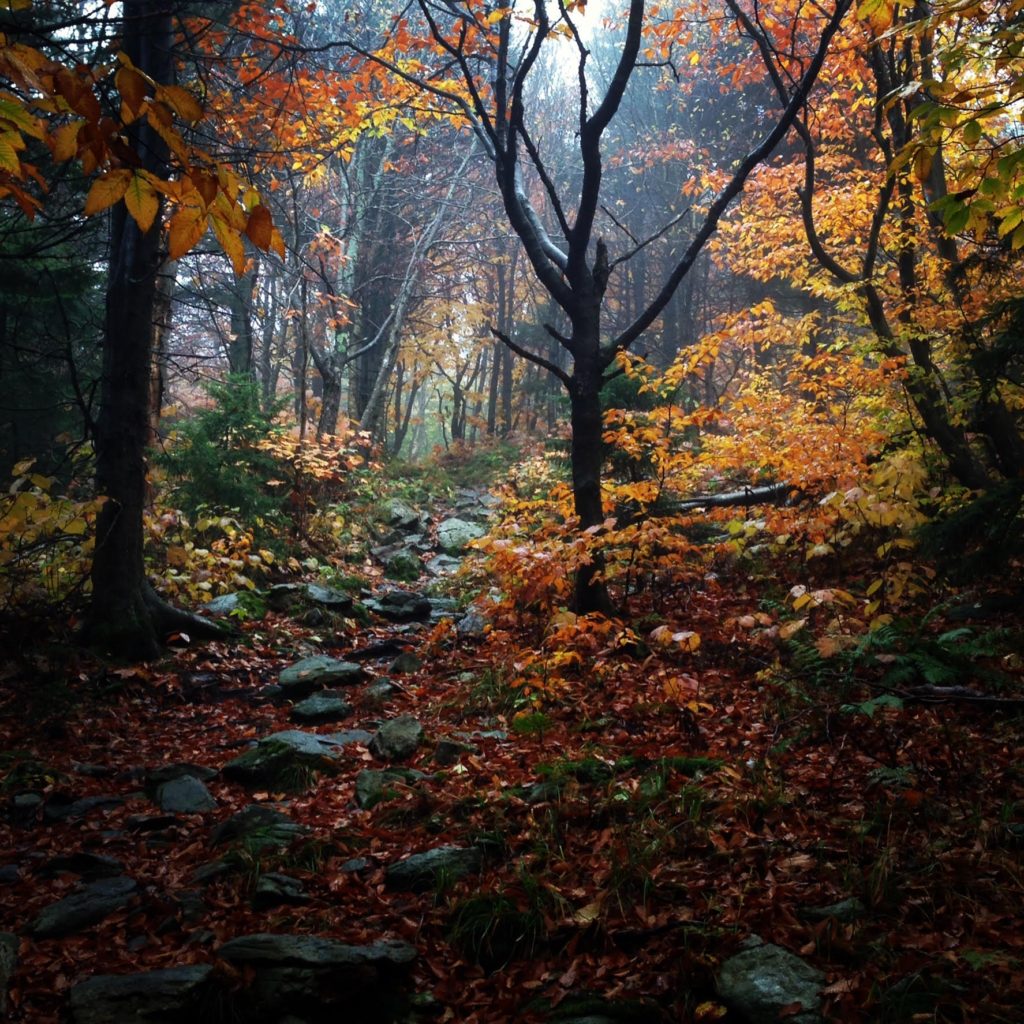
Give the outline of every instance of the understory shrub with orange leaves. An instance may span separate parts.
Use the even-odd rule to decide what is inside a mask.
[[[838,344],[814,355],[779,349],[766,356],[756,339],[746,356],[725,350],[738,345],[719,333],[686,350],[665,373],[635,357],[623,358],[621,367],[639,400],[630,407],[608,409],[603,440],[612,456],[603,494],[606,517],[604,524],[579,532],[564,468],[554,456],[535,458],[520,466],[507,488],[502,517],[480,547],[505,596],[507,614],[546,625],[566,607],[571,594],[575,569],[600,553],[603,577],[621,603],[645,587],[699,580],[708,559],[722,551],[739,557],[760,546],[798,552],[807,559],[833,554],[867,535],[877,547],[881,579],[877,602],[897,597],[907,582],[901,557],[923,519],[928,494],[924,460],[914,449],[882,449],[906,418],[898,399],[901,368],[874,359],[859,343]],[[698,498],[767,483],[789,485],[800,501],[751,509],[701,504]],[[693,396],[708,393],[708,376],[726,367],[729,380],[715,403],[698,403]]]

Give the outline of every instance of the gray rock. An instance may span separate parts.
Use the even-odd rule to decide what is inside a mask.
[[[60,855],[47,861],[38,873],[44,876],[52,876],[67,872],[78,875],[89,881],[123,875],[124,865],[113,857],[80,851],[70,854]]]
[[[431,607],[429,599],[417,593],[400,590],[383,591],[375,600],[367,600],[364,605],[369,609],[394,622],[409,622],[427,620],[430,615]]]
[[[162,784],[187,776],[205,782],[215,778],[218,774],[216,770],[192,763],[184,762],[177,762],[146,770],[146,787],[154,790]]]
[[[275,872],[268,872],[261,875],[257,881],[253,892],[252,903],[255,910],[267,910],[280,905],[300,905],[307,902],[309,898],[300,880],[287,875]]]
[[[203,782],[190,775],[185,775],[161,784],[157,791],[156,802],[163,811],[176,814],[197,814],[216,809],[217,803]]]
[[[482,851],[475,847],[442,846],[419,854],[414,854],[404,860],[388,866],[385,872],[386,883],[393,889],[419,891],[429,890],[443,880],[450,881],[460,879],[471,873],[479,871],[482,865]]]
[[[828,906],[813,908],[804,908],[798,911],[799,916],[807,920],[821,921],[829,919],[842,923],[849,923],[867,914],[867,908],[861,900],[856,897],[852,897]]]
[[[358,873],[367,870],[374,865],[368,858],[359,857],[350,859],[341,864],[337,870],[341,873]]]
[[[371,809],[383,800],[395,795],[403,788],[426,777],[424,773],[409,769],[388,769],[380,770],[368,769],[360,772],[355,781],[355,799],[360,808],[367,810]]]
[[[342,748],[347,742],[359,741],[343,734],[321,735],[299,730],[285,730],[261,739],[256,746],[226,764],[222,770],[225,777],[249,786],[263,786],[288,790],[302,789],[312,782],[312,773],[333,770]]]
[[[471,745],[452,740],[445,739],[438,742],[432,757],[432,762],[442,767],[449,767],[457,763],[464,754],[478,753],[478,749]]]
[[[290,583],[284,583],[273,585],[267,593],[267,606],[274,611],[287,612],[298,599],[302,588],[298,584]]]
[[[781,1009],[799,1002],[804,1010],[785,1019],[796,1024],[819,1024],[823,1019],[820,1013],[821,993],[825,983],[825,975],[782,947],[765,943],[753,937],[744,944],[748,947],[723,963],[717,982],[720,997],[751,1024],[777,1024]]]
[[[480,525],[455,517],[443,521],[438,527],[438,541],[444,552],[451,555],[461,553],[466,549],[470,542],[483,536],[486,531]]]
[[[72,799],[53,797],[49,800],[44,808],[43,817],[48,821],[64,821],[73,820],[85,817],[97,811],[108,810],[123,805],[126,801],[125,797],[115,794],[106,794],[78,799]]]
[[[363,696],[364,702],[373,704],[383,702],[400,690],[391,680],[386,677],[377,677],[366,689]]]
[[[98,922],[127,905],[138,888],[135,881],[124,876],[95,881],[44,909],[32,926],[32,932],[38,938],[60,937],[78,932]]]
[[[227,615],[237,610],[241,604],[241,594],[236,592],[221,595],[208,602],[202,606],[202,611],[210,614],[221,615]]]
[[[347,1020],[368,1024],[393,1024],[407,1009],[407,991],[416,954],[415,949],[405,943],[381,941],[364,946],[351,946],[329,939],[308,935],[262,934],[238,937],[222,945],[218,952],[221,958],[253,975],[252,986],[239,998],[236,1010],[239,1020],[279,1020],[282,1015],[297,1015],[317,1024]]]
[[[424,730],[419,721],[410,715],[402,715],[383,724],[368,746],[374,756],[382,760],[397,761],[403,760],[411,756],[423,742]]]
[[[7,990],[17,964],[20,943],[18,937],[12,933],[0,932],[0,1020],[7,1013]]]
[[[0,867],[0,885],[9,885],[17,883],[20,879],[21,873],[19,866],[16,864],[7,864]]]
[[[332,588],[310,583],[305,586],[305,595],[307,599],[336,611],[350,609],[354,602],[350,595]]]
[[[456,624],[456,632],[459,637],[465,639],[479,639],[486,635],[488,624],[486,618],[477,610],[471,608]]]
[[[426,567],[429,572],[436,576],[443,576],[452,574],[458,571],[461,567],[463,563],[463,559],[447,554],[439,554],[432,558],[426,562]]]
[[[402,530],[413,530],[419,527],[421,519],[421,513],[399,498],[392,498],[386,503],[384,515],[387,525]]]
[[[242,843],[255,852],[260,849],[287,846],[295,839],[308,833],[308,828],[291,820],[285,813],[265,804],[251,804],[216,826],[211,835],[211,844],[215,846],[235,842]]]
[[[338,748],[343,748],[348,745],[353,744],[360,744],[367,747],[373,738],[372,734],[365,730],[359,729],[351,729],[325,735],[321,737],[322,739]]]
[[[359,664],[322,655],[303,659],[282,671],[279,677],[279,683],[286,695],[293,699],[305,696],[316,690],[332,685],[350,685],[363,681],[366,672]]]
[[[312,723],[341,720],[352,713],[352,706],[347,702],[339,691],[325,690],[316,693],[298,703],[291,709],[290,717],[296,721]]]
[[[423,571],[423,563],[415,552],[404,547],[389,554],[382,560],[385,575],[388,579],[400,581],[415,581],[420,577]]]
[[[404,652],[394,659],[387,671],[398,673],[411,673],[419,671],[423,667],[423,662],[421,658],[412,652]]]
[[[209,965],[194,965],[128,975],[108,976],[94,976],[74,986],[69,993],[71,1016],[75,1024],[178,1024],[198,1017],[207,995],[213,970]]]

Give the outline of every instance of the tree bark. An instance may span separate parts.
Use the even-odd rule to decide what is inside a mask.
[[[157,276],[161,264],[159,216],[149,231],[142,233],[121,202],[112,211],[111,248],[106,307],[100,410],[96,426],[97,492],[106,499],[98,517],[96,545],[91,575],[92,600],[83,629],[84,639],[108,653],[132,659],[156,657],[168,632],[182,629],[194,635],[222,635],[215,624],[172,608],[156,595],[145,576],[143,518],[146,488],[146,457]],[[136,67],[160,83],[172,81],[173,24],[169,3],[150,0],[123,0],[123,48]],[[145,170],[166,174],[167,148],[149,126],[137,123],[128,130]]]

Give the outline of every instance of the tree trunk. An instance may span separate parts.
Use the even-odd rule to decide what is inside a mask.
[[[161,264],[159,217],[147,233],[142,233],[121,202],[112,213],[110,262],[106,307],[100,412],[96,424],[97,492],[107,498],[98,516],[96,545],[92,569],[92,600],[83,630],[84,639],[109,653],[138,660],[157,655],[167,632],[175,630],[222,632],[213,624],[174,609],[159,599],[147,581],[143,557],[143,517],[146,487],[146,458],[157,275]],[[148,0],[123,0],[124,49],[136,67],[159,82],[172,81],[173,26],[169,5]],[[137,122],[129,131],[144,169],[165,175],[167,150],[162,140],[147,126]]]

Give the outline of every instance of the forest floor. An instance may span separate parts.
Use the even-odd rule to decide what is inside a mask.
[[[702,585],[659,596],[660,621],[677,619],[704,639],[697,652],[655,653],[626,644],[597,650],[537,705],[509,682],[517,649],[537,644],[531,632],[493,631],[485,638],[461,637],[448,627],[409,629],[378,620],[322,619],[315,627],[280,611],[243,623],[237,639],[177,650],[154,666],[119,668],[58,644],[20,652],[0,677],[0,743],[4,808],[0,820],[0,927],[21,937],[19,961],[10,989],[10,1020],[38,1024],[63,1019],[69,989],[84,978],[211,961],[224,940],[257,932],[306,932],[357,944],[390,937],[415,945],[419,1021],[538,1021],[600,1013],[607,1020],[673,1021],[742,1020],[722,1004],[715,985],[722,964],[751,933],[784,947],[824,972],[824,1016],[841,1021],[1019,1021],[1024,1000],[1024,721],[1010,702],[993,707],[965,703],[840,705],[827,693],[829,665],[823,658],[783,659],[771,596],[787,585],[781,564],[754,577],[741,566],[707,575]],[[379,803],[364,810],[354,798],[359,773],[383,766],[361,741],[345,745],[331,771],[305,776],[292,792],[247,787],[218,773],[254,740],[295,727],[290,702],[266,695],[284,668],[309,654],[348,657],[392,640],[392,653],[362,661],[370,678],[386,671],[396,687],[371,701],[366,681],[349,688],[353,710],[342,725],[301,726],[313,732],[365,729],[407,713],[423,724],[426,738],[402,766],[424,772],[390,784]],[[77,933],[42,938],[31,929],[45,908],[72,892],[101,862],[72,854],[112,858],[139,885],[122,907]],[[288,847],[212,846],[213,828],[252,803],[271,804],[311,831]],[[145,790],[155,768],[181,763],[208,768],[215,808],[196,814],[162,814]],[[449,845],[482,850],[482,865],[464,878],[440,874],[421,892],[389,886],[386,868],[409,855]],[[261,879],[277,873],[298,881],[297,903],[253,902]],[[1000,619],[1020,634],[1020,609]],[[393,668],[394,648],[417,656]],[[229,868],[197,876],[220,857]]]

